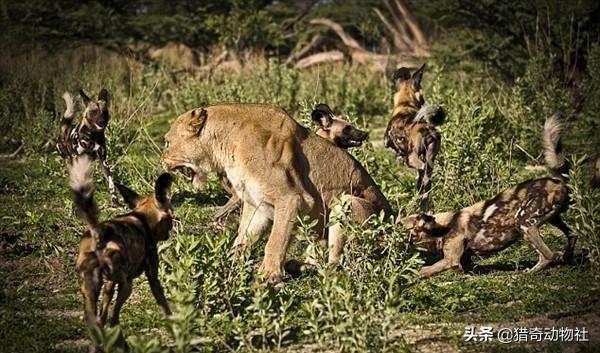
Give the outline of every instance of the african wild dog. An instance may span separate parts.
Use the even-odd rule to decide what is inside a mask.
[[[516,242],[522,236],[539,252],[539,261],[529,272],[536,272],[541,270],[560,257],[561,253],[552,251],[542,240],[538,228],[547,222],[561,230],[567,238],[567,245],[562,258],[567,262],[572,259],[576,238],[570,231],[569,227],[562,221],[560,215],[567,210],[570,200],[567,183],[569,164],[561,150],[560,137],[561,126],[556,116],[551,116],[544,124],[543,141],[546,164],[554,176],[525,181],[508,189],[488,200],[479,202],[456,212],[446,212],[433,215],[419,214],[406,217],[401,221],[411,234],[427,248],[433,251],[443,251],[443,259],[432,265],[423,268],[420,273],[425,277],[450,269],[462,271],[462,263],[469,262],[471,254],[489,254],[497,252]]]
[[[66,104],[66,108],[60,126],[60,133],[56,147],[58,152],[65,161],[67,168],[77,156],[86,155],[93,160],[101,159],[104,177],[107,181],[113,205],[117,205],[117,197],[113,180],[107,160],[107,152],[105,136],[105,130],[108,124],[110,118],[109,113],[109,95],[107,89],[102,89],[99,94],[97,100],[93,100],[87,96],[82,89],[79,93],[85,105],[85,109],[82,120],[78,124],[74,125],[73,120],[75,113],[75,103],[70,93],[66,91],[63,95]]]
[[[319,127],[316,134],[337,146],[345,149],[353,147],[359,147],[368,137],[368,132],[356,128],[338,116],[334,114],[328,105],[324,104],[318,104],[311,114],[312,119]]]
[[[91,161],[88,156],[83,155],[74,159],[68,167],[71,190],[76,207],[87,228],[80,241],[79,250],[76,266],[79,276],[81,290],[84,300],[84,315],[88,325],[102,327],[106,321],[110,304],[118,283],[118,294],[109,321],[110,325],[118,324],[120,310],[132,292],[132,280],[145,271],[153,295],[165,315],[171,314],[158,277],[158,261],[157,242],[167,240],[172,226],[172,211],[169,192],[172,181],[171,175],[167,173],[162,174],[155,183],[155,192],[145,196],[140,196],[130,189],[120,184],[115,185],[133,212],[117,216],[107,221],[99,222],[99,210],[93,198],[93,191]],[[102,289],[102,301],[98,321],[97,316],[97,300]]]
[[[397,158],[418,171],[418,190],[421,197],[421,208],[424,212],[430,209],[429,195],[431,188],[431,179],[435,159],[440,147],[441,135],[437,127],[443,123],[445,116],[443,109],[437,106],[424,106],[424,99],[421,89],[421,82],[425,64],[424,64],[411,75],[410,70],[406,68],[400,68],[393,75],[393,87],[394,91],[393,102],[394,106],[392,112],[391,117],[384,135],[385,146],[394,150]]]
[[[345,149],[353,147],[359,147],[368,137],[368,132],[356,128],[352,125],[333,113],[328,105],[322,103],[315,106],[311,114],[312,119],[319,127],[316,134],[337,146]],[[235,194],[228,181],[222,177],[222,184],[228,193],[232,195],[226,204],[218,209],[213,218],[216,222],[227,218],[229,214],[240,206],[240,200]]]

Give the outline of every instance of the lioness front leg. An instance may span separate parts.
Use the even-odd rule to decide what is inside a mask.
[[[290,241],[293,224],[302,203],[302,197],[298,194],[293,194],[281,199],[274,204],[274,217],[272,230],[265,248],[265,255],[260,269],[267,282],[277,283],[282,281],[283,275],[283,266],[288,246]]]

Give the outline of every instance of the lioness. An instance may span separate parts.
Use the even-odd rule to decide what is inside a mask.
[[[345,235],[340,226],[335,227],[326,234],[324,229],[330,204],[333,199],[343,194],[352,195],[352,218],[358,222],[383,209],[388,215],[393,213],[387,200],[367,172],[351,155],[300,125],[280,107],[270,105],[226,103],[191,110],[178,117],[165,136],[166,146],[162,156],[164,167],[169,170],[187,167],[193,170],[193,183],[201,187],[207,173],[215,172],[226,176],[243,205],[237,237],[234,246],[242,246],[247,242],[247,234],[262,234],[269,226],[273,226],[265,248],[265,255],[260,269],[268,282],[278,282],[282,280],[284,263],[293,223],[299,212],[305,213],[318,220],[316,231],[323,236],[328,236],[331,263],[337,261],[342,251]]]

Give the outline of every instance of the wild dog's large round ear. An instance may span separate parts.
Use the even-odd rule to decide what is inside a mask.
[[[401,67],[394,72],[392,78],[392,82],[394,86],[399,82],[407,80],[411,78],[410,70],[408,68],[402,67]]]
[[[139,195],[134,191],[126,186],[115,182],[115,186],[119,192],[123,197],[129,208],[134,209],[135,209],[137,205],[141,199]]]
[[[84,89],[80,89],[79,92],[79,94],[85,105],[87,106],[88,104],[91,100],[86,94],[83,90]]]
[[[198,108],[193,110],[190,112],[191,117],[189,127],[194,134],[198,135],[201,131],[206,121],[207,117],[207,113],[206,109],[202,108]]]
[[[109,103],[109,95],[108,91],[104,88],[102,88],[98,95],[98,100],[103,100],[106,104],[108,107]]]
[[[426,64],[427,63],[423,63],[412,75],[412,78],[414,86],[416,89],[420,89],[421,82],[424,71]]]
[[[321,103],[317,105],[311,114],[312,120],[318,124],[324,129],[326,130],[330,128],[333,122],[333,117],[334,115],[329,106]]]
[[[171,197],[170,192],[171,184],[172,186],[173,176],[169,173],[164,173],[159,176],[156,182],[155,187],[155,197],[160,207],[168,207]]]

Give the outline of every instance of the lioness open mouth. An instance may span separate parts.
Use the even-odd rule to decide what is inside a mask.
[[[163,161],[164,168],[169,171],[179,171],[186,177],[188,181],[190,181],[195,188],[201,188],[205,180],[205,175],[197,167],[190,163],[184,163],[170,164]]]

